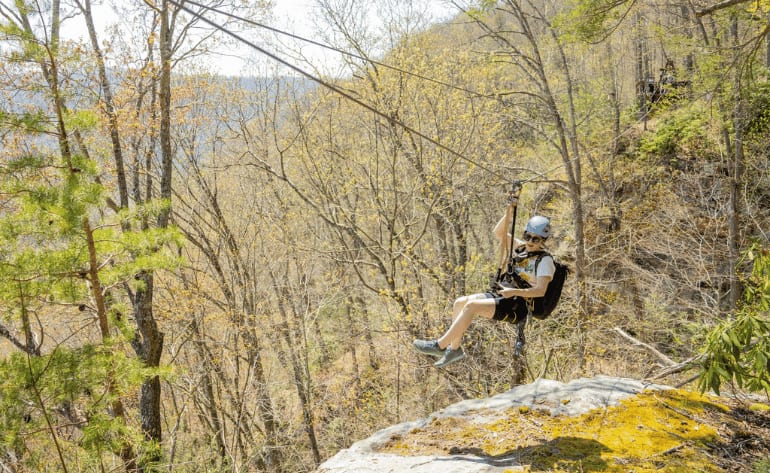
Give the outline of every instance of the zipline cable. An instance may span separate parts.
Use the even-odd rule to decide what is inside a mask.
[[[430,82],[460,91],[481,98],[493,98],[499,96],[499,94],[485,94],[452,84],[420,74],[409,71],[384,63],[310,39],[246,18],[202,4],[192,0],[185,0],[185,3],[197,6],[198,7],[254,26],[316,46],[381,67],[412,76],[419,79]]]
[[[460,91],[479,98],[499,98],[502,94],[484,94],[420,74],[409,71],[347,51],[300,36],[250,19],[190,0],[184,2],[193,5],[205,10],[228,17],[235,20],[310,44],[378,66],[414,77],[429,82]],[[185,10],[220,30],[272,57],[274,57],[222,27],[185,8]],[[451,153],[457,155],[453,150],[445,148],[440,144],[409,128],[399,121],[386,117],[389,120],[445,149]],[[577,155],[566,163],[562,162],[544,172],[537,172],[541,176],[546,176],[558,169],[581,158]],[[461,158],[501,178],[499,173],[491,171],[479,164],[461,155]],[[534,176],[528,179],[518,179],[519,182],[541,182]],[[279,61],[295,70],[298,70],[280,59]],[[628,127],[621,135],[632,129],[632,127]],[[322,83],[312,77],[310,78],[316,82]],[[511,183],[510,179],[502,178]],[[350,98],[345,94],[341,94],[347,98]],[[176,2],[171,2],[179,7]],[[358,100],[350,99],[358,103]],[[303,73],[306,77],[310,76]]]
[[[498,98],[502,94],[484,94],[436,79],[406,70],[325,44],[291,33],[282,30],[247,18],[206,5],[197,2],[193,0],[186,0],[185,3],[191,4],[214,13],[219,14],[244,23],[304,42],[357,59],[391,70],[466,93],[481,98]],[[546,171],[537,174],[546,176],[552,172],[580,158],[576,157],[571,159],[568,163],[561,163]],[[523,180],[514,180],[520,182],[538,182],[539,180],[534,177]],[[219,29],[229,34],[234,35],[224,29],[224,27],[220,27]],[[484,168],[477,163],[473,163],[480,167]],[[499,177],[499,173],[492,173]],[[396,121],[399,125],[403,125]]]
[[[521,183],[528,182],[541,182],[534,176],[528,179],[522,179],[512,180],[502,176],[499,172],[495,171],[428,137],[400,121],[389,116],[362,102],[330,84],[293,65],[208,19],[173,0],[168,0],[173,4],[205,22],[220,31],[251,47],[317,83],[335,92],[412,133],[423,138],[440,148],[510,183],[517,181]],[[185,0],[186,3],[260,28],[326,49],[388,69],[443,86],[464,92],[470,95],[482,98],[499,98],[501,94],[484,94],[452,84],[403,69],[343,50],[246,18],[199,3],[193,0]],[[547,176],[554,171],[580,159],[580,156],[576,156],[566,162],[562,162],[543,172],[538,172],[538,176]],[[630,125],[621,134],[604,144],[609,144],[633,129]],[[639,118],[635,123],[640,123],[649,112],[645,112],[644,117]]]
[[[257,45],[228,30],[199,13],[195,12],[184,5],[175,0],[167,0],[173,5],[185,11],[216,29],[228,35],[268,57],[282,64],[292,70],[328,89],[383,118],[390,123],[396,124],[405,130],[418,136],[468,163],[504,180],[509,183],[513,181],[494,170],[467,157],[462,154],[398,120],[382,112],[318,77],[315,76]]]

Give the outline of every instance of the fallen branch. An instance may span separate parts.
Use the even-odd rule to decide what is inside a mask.
[[[674,361],[662,353],[652,346],[646,343],[642,342],[631,336],[618,327],[614,327],[614,331],[615,331],[623,337],[635,345],[640,346],[646,349],[652,353],[670,367],[678,365],[678,363]]]
[[[671,454],[676,452],[682,449],[687,445],[685,444],[681,444],[674,447],[670,448],[669,449],[659,453],[658,455],[662,456]]]
[[[690,358],[682,362],[666,368],[660,371],[647,379],[653,380],[692,369],[705,357],[701,354]]]
[[[678,389],[696,380],[700,377],[700,372],[684,381],[677,383],[674,387]]]

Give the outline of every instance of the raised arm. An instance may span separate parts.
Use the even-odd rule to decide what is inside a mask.
[[[512,197],[509,204],[506,207],[505,212],[494,228],[494,233],[499,243],[499,254],[500,256],[498,268],[503,268],[505,267],[510,256],[511,242],[512,235],[510,233],[513,219],[513,215],[517,202],[517,198]]]
[[[515,216],[515,212],[522,186],[520,181],[514,180],[508,193],[508,204],[503,215],[494,228],[494,233],[499,242],[499,252],[500,258],[498,267],[501,269],[507,266],[507,262],[510,256],[511,246],[511,229]]]

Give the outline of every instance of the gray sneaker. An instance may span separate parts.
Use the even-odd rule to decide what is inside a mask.
[[[439,347],[437,340],[424,340],[416,339],[413,343],[416,350],[422,353],[437,357],[442,357],[446,351]]]
[[[447,347],[442,358],[433,365],[439,368],[447,366],[455,362],[462,360],[466,356],[462,347],[458,348],[457,350],[453,350],[451,347]]]

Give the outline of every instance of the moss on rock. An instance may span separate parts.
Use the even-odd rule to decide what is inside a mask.
[[[379,451],[404,455],[473,455],[485,458],[489,461],[514,459],[523,468],[510,471],[545,471],[566,472],[589,471],[623,472],[720,472],[709,453],[710,445],[720,441],[717,427],[730,410],[717,399],[686,391],[673,389],[649,391],[623,400],[617,405],[591,411],[575,417],[552,416],[548,410],[512,408],[495,417],[480,415],[461,418],[447,417],[434,418],[427,426],[393,438],[382,447]]]

